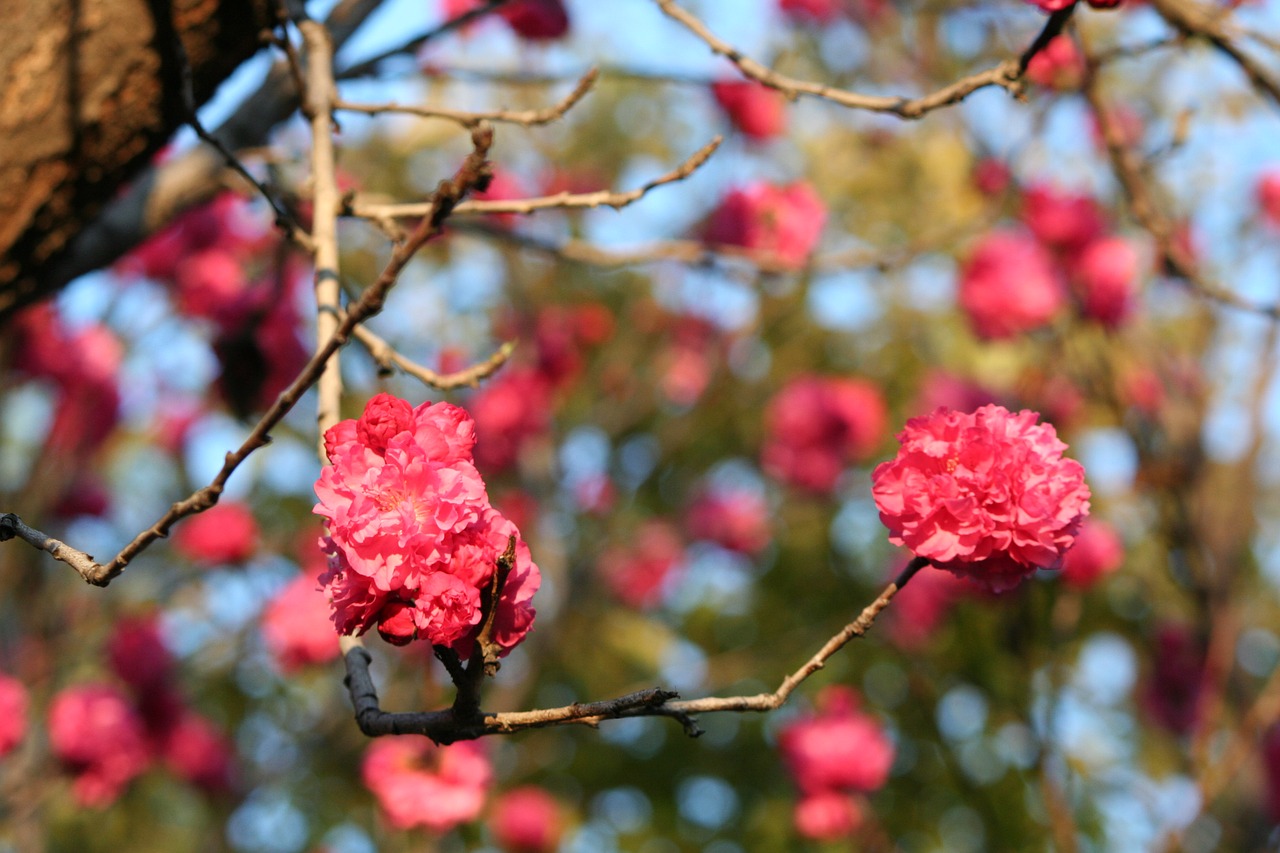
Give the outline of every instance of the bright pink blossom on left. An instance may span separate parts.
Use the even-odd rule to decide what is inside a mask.
[[[362,765],[362,776],[365,786],[373,793],[389,823],[398,830],[421,826],[437,832],[444,832],[479,817],[493,775],[490,763],[479,741],[464,741],[445,746],[438,746],[418,734],[378,738],[368,747]]]
[[[515,526],[490,505],[484,482],[474,464],[475,424],[465,410],[447,403],[412,405],[386,393],[371,398],[359,420],[344,420],[325,432],[325,447],[329,461],[314,486],[319,500],[313,511],[326,518],[328,535],[321,541],[330,565],[321,579],[339,634],[359,634],[376,625],[383,638],[399,646],[420,638],[468,655],[482,619],[481,598],[509,541],[515,541],[515,561],[504,582],[496,611],[493,639],[506,650],[516,645],[530,629],[535,614],[530,602],[542,578]]]
[[[1038,413],[1025,410],[1015,414],[998,405],[987,405],[970,414],[940,408],[928,416],[910,419],[898,437],[901,447],[895,459],[881,464],[873,472],[873,496],[891,543],[909,548],[915,555],[997,592],[1012,588],[1038,569],[1058,569],[1088,513],[1090,493],[1081,463],[1063,456],[1066,447],[1050,424],[1037,424]]]

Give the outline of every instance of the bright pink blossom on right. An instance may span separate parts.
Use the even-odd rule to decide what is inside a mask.
[[[463,741],[446,746],[438,746],[423,735],[402,735],[376,739],[368,746],[362,765],[362,778],[366,787],[373,793],[389,823],[398,830],[421,826],[437,832],[446,832],[479,816],[492,780],[492,767],[479,741]]]
[[[25,736],[27,727],[28,695],[23,684],[11,676],[0,674],[0,759],[13,751]]]
[[[890,531],[889,542],[910,549],[915,555],[997,592],[1010,589],[1038,569],[1058,569],[1088,513],[1090,493],[1080,462],[1062,456],[1066,447],[1050,424],[1037,424],[1038,413],[1025,410],[1015,414],[997,405],[987,405],[970,414],[944,409],[909,420],[898,437],[901,447],[895,459],[878,465],[873,473],[873,494],[882,521]]]
[[[866,460],[881,442],[887,428],[887,407],[879,388],[865,379],[804,376],[791,381],[775,395],[766,408],[765,417],[766,438],[762,453],[763,468],[770,475],[790,484],[815,493],[830,492],[848,463]]]
[[[774,256],[783,264],[797,268],[802,267],[817,245],[827,218],[826,206],[815,191],[806,183],[797,182],[786,186],[759,183],[729,191],[709,218],[704,235],[706,243],[736,246]]]
[[[79,804],[92,808],[104,808],[116,800],[131,780],[145,771],[151,760],[151,753],[142,721],[129,702],[114,688],[102,685],[83,685],[65,689],[54,698],[48,717],[49,738],[54,755],[74,774],[73,793]]]
[[[711,85],[713,95],[734,126],[750,139],[761,141],[771,139],[781,134],[786,128],[786,98],[778,91],[752,80],[722,80]]]
[[[1050,256],[1033,240],[1021,234],[1009,232],[994,232],[981,239],[961,269],[959,284],[959,302],[977,335],[988,340],[1010,338],[1046,325],[1066,302],[1065,288],[1055,271]]]
[[[256,552],[259,538],[258,528],[251,510],[243,504],[226,501],[187,519],[179,525],[173,539],[174,548],[187,559],[203,565],[213,565],[244,562]]]
[[[884,785],[894,760],[894,746],[875,718],[860,711],[858,697],[851,688],[836,686],[824,689],[818,697],[818,714],[798,718],[785,726],[779,734],[778,743],[787,769],[803,795],[808,796],[831,791],[870,792]]]
[[[1078,589],[1088,588],[1104,576],[1117,570],[1124,561],[1125,552],[1123,542],[1118,533],[1110,525],[1098,520],[1090,519],[1083,524],[1074,544],[1064,557],[1062,568],[1062,579],[1069,585]]]
[[[557,849],[564,827],[564,819],[560,805],[554,797],[541,788],[534,786],[524,786],[510,791],[501,796],[495,804],[490,822],[490,826],[499,845],[509,853],[550,853]]]

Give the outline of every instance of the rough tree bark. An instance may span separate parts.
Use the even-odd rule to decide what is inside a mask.
[[[0,196],[6,200],[0,208],[0,318],[53,289],[44,275],[66,252],[71,240],[142,167],[185,121],[183,62],[174,33],[180,37],[191,71],[191,84],[196,104],[204,103],[228,75],[260,47],[262,33],[275,22],[272,0],[19,0],[0,4],[0,81]]]

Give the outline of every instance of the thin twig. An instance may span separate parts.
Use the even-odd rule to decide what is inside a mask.
[[[476,126],[480,121],[487,121],[516,124],[528,127],[544,125],[561,118],[587,94],[599,79],[599,71],[593,67],[583,75],[573,90],[557,104],[541,109],[519,110],[499,110],[475,112],[436,107],[426,107],[400,104],[393,102],[378,104],[366,104],[342,100],[336,101],[334,109],[372,115],[387,113],[402,113],[421,117],[451,120],[468,128]]]
[[[716,36],[703,22],[671,0],[654,0],[664,13],[681,24],[702,41],[715,53],[729,60],[747,77],[777,90],[792,99],[805,95],[821,98],[846,107],[896,115],[904,119],[917,119],[934,110],[958,103],[974,92],[987,87],[1000,86],[1016,97],[1022,94],[1021,78],[1031,58],[1060,32],[1074,9],[1074,4],[1059,12],[1053,13],[1032,45],[1016,59],[1007,60],[994,67],[963,78],[934,92],[915,98],[867,95],[840,89],[823,84],[789,77],[747,56],[737,48]]]
[[[630,191],[616,191],[604,190],[578,194],[563,192],[554,195],[534,198],[509,200],[469,200],[459,205],[455,213],[462,214],[531,213],[539,210],[554,209],[576,209],[610,207],[617,210],[627,206],[642,198],[655,188],[685,179],[703,165],[723,142],[722,137],[717,136],[676,168]],[[370,204],[357,198],[348,205],[347,214],[360,217],[418,218],[426,213],[430,203],[384,204]]]
[[[149,528],[140,533],[107,564],[98,564],[88,555],[23,525],[16,515],[8,523],[21,538],[73,567],[90,584],[106,587],[139,554],[157,540],[166,537],[173,524],[185,517],[208,509],[216,503],[229,477],[249,455],[270,441],[270,432],[296,404],[303,394],[318,381],[330,357],[349,340],[356,326],[380,312],[387,296],[404,268],[424,244],[441,233],[444,222],[456,206],[472,189],[483,188],[492,177],[487,155],[493,140],[492,129],[487,124],[472,132],[473,149],[452,178],[441,182],[435,191],[432,208],[402,245],[397,246],[378,277],[347,310],[334,332],[305,365],[294,380],[278,397],[237,450],[226,455],[222,468],[208,485],[172,505],[166,513]]]
[[[1263,65],[1236,46],[1219,22],[1222,10],[1209,6],[1204,6],[1191,0],[1152,0],[1151,6],[1172,26],[1185,35],[1202,37],[1221,53],[1231,59],[1244,73],[1254,87],[1272,100],[1276,105],[1280,105],[1280,81],[1273,77]]]
[[[428,42],[461,28],[497,10],[513,0],[490,0],[487,4],[472,9],[446,21],[437,27],[396,47],[392,48],[344,69],[338,73],[337,80],[347,80],[375,74],[383,61],[405,54],[411,54],[417,51]]]
[[[713,712],[765,712],[781,707],[800,684],[826,665],[826,661],[855,638],[863,636],[900,589],[929,561],[919,557],[912,559],[895,580],[851,622],[829,640],[799,668],[785,677],[775,691],[756,695],[678,700],[677,692],[654,688],[609,700],[521,712],[489,713],[478,712],[469,717],[460,717],[456,708],[429,712],[390,713],[381,710],[369,670],[370,656],[360,643],[344,637],[343,647],[347,673],[346,682],[360,730],[369,737],[413,733],[425,735],[441,744],[499,734],[508,734],[528,729],[568,724],[597,725],[604,720],[635,717],[663,716],[677,720],[691,737],[700,734],[694,714]]]
[[[465,387],[478,387],[480,381],[493,375],[508,361],[516,346],[514,341],[505,342],[487,359],[462,370],[450,373],[439,373],[404,357],[386,341],[364,325],[355,327],[353,335],[365,347],[382,372],[389,373],[397,368],[436,390],[447,391]]]

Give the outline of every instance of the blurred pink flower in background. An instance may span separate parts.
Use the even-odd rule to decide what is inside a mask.
[[[330,606],[317,581],[320,572],[312,570],[299,574],[268,603],[263,613],[262,630],[266,645],[278,667],[287,674],[295,672],[308,665],[328,662],[339,657],[338,636],[332,621]]]
[[[531,785],[514,789],[500,796],[495,802],[489,824],[498,843],[508,853],[551,853],[556,850],[564,830],[564,818],[560,805],[555,798],[541,788]]]
[[[475,452],[476,462],[487,470],[497,472],[511,468],[528,442],[545,434],[550,424],[551,388],[544,377],[530,368],[516,365],[505,368],[498,376],[484,384],[471,400],[470,406],[478,438]]]
[[[479,741],[463,741],[446,746],[438,746],[423,735],[403,735],[378,738],[369,745],[362,763],[362,780],[374,796],[390,824],[399,830],[420,826],[443,833],[480,815],[492,778],[492,768]]]
[[[1257,183],[1256,192],[1258,207],[1264,218],[1273,226],[1280,227],[1280,167],[1272,167],[1261,175]]]
[[[714,98],[736,128],[749,138],[759,141],[775,138],[785,131],[787,116],[785,95],[753,80],[734,80],[716,81],[711,87]]]
[[[184,520],[177,526],[173,539],[173,546],[184,558],[206,566],[245,561],[256,552],[259,542],[258,527],[251,510],[241,503],[225,500],[207,510]]]
[[[231,782],[231,772],[234,749],[220,730],[209,721],[192,711],[184,711],[164,733],[159,750],[167,768],[178,777],[208,792],[220,792],[229,789]]]
[[[1082,313],[1109,328],[1120,327],[1134,312],[1139,268],[1139,256],[1132,244],[1122,238],[1108,237],[1091,241],[1070,264],[1073,286],[1080,300]]]
[[[643,524],[627,543],[610,546],[598,557],[597,566],[605,581],[619,599],[629,606],[636,608],[653,607],[659,603],[669,578],[683,567],[684,547],[674,527],[666,521],[650,520]]]
[[[830,492],[848,463],[866,460],[881,442],[887,428],[887,408],[880,389],[868,380],[836,377],[802,376],[792,380],[771,399],[765,410],[765,437],[761,463],[768,474],[791,485],[817,493]]]
[[[26,689],[20,681],[8,675],[0,674],[0,759],[11,752],[21,743],[26,734],[29,699]]]
[[[1151,656],[1152,668],[1139,695],[1140,705],[1157,723],[1176,734],[1187,734],[1194,728],[1200,716],[1206,654],[1205,643],[1190,626],[1176,623],[1165,623],[1157,629]]]
[[[767,503],[762,495],[752,490],[720,488],[705,491],[698,495],[688,507],[686,529],[691,536],[710,540],[728,549],[749,555],[757,554],[768,545],[772,537]]]
[[[1105,229],[1104,215],[1096,200],[1092,196],[1060,190],[1046,184],[1035,184],[1026,189],[1023,196],[1021,215],[1023,221],[1037,239],[1050,249],[1069,252],[1079,249],[1091,241],[1101,236]]]
[[[961,269],[959,284],[959,302],[977,335],[987,340],[1009,338],[1046,325],[1066,303],[1065,289],[1054,268],[1051,257],[1033,240],[1021,234],[1010,232],[993,232],[983,237],[974,247]]]
[[[803,796],[796,804],[793,817],[795,827],[802,836],[817,841],[833,841],[848,836],[858,829],[863,820],[861,808],[851,795],[833,790],[827,790]]]
[[[759,183],[742,188],[730,189],[710,216],[704,234],[706,243],[737,246],[776,257],[781,263],[797,268],[803,266],[819,242],[827,216],[825,204],[807,183],[798,182],[783,186]]]
[[[1084,589],[1091,586],[1104,576],[1113,572],[1122,565],[1125,555],[1124,545],[1118,533],[1107,523],[1094,519],[1088,519],[1083,523],[1074,544],[1063,558],[1062,577],[1065,583],[1077,589]]]
[[[1086,69],[1084,58],[1070,36],[1060,35],[1050,40],[1047,45],[1032,58],[1026,69],[1026,78],[1039,85],[1061,91],[1078,89],[1083,80]]]
[[[151,761],[151,753],[142,721],[125,697],[110,686],[89,684],[64,689],[56,695],[49,710],[48,724],[50,743],[54,754],[74,776],[73,794],[80,805],[92,808],[104,808],[116,800],[132,780],[146,770]]]

